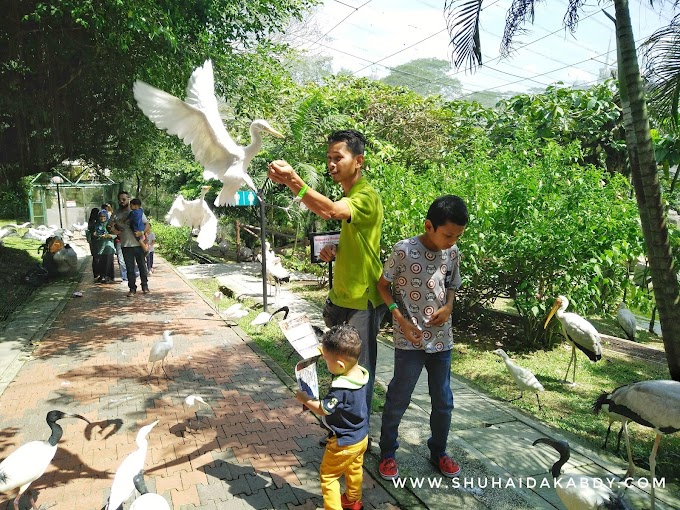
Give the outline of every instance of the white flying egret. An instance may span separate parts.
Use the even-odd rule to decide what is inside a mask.
[[[563,333],[567,340],[571,343],[572,349],[572,353],[564,379],[566,383],[570,366],[573,362],[574,366],[573,371],[573,384],[575,384],[576,356],[575,348],[577,348],[586,354],[591,361],[595,362],[601,359],[602,355],[600,336],[594,326],[584,318],[577,314],[565,311],[569,304],[568,298],[562,296],[558,296],[544,324],[544,330],[553,316],[556,315],[562,326]]]
[[[544,388],[532,372],[515,364],[508,356],[503,349],[497,349],[492,352],[502,358],[509,373],[520,390],[520,396],[509,401],[517,400],[523,397],[524,391],[529,391],[535,393],[538,405],[540,411],[542,408],[539,398],[538,393],[544,391]]]
[[[540,438],[533,442],[533,446],[540,444],[546,444],[552,447],[560,454],[560,459],[554,463],[551,469],[551,473],[554,479],[560,481],[555,486],[557,494],[567,510],[628,510],[632,508],[621,496],[613,491],[605,480],[584,475],[570,473],[561,475],[561,469],[570,457],[570,449],[568,443],[547,438]]]
[[[617,321],[629,340],[635,341],[636,330],[637,324],[634,314],[629,310],[624,302],[622,302],[619,307],[617,315]]]
[[[161,495],[154,493],[149,493],[144,480],[143,471],[140,471],[133,479],[134,486],[141,495],[141,496],[132,503],[129,510],[170,510],[170,507],[166,500]]]
[[[31,441],[19,447],[0,463],[0,493],[9,493],[18,487],[19,491],[13,502],[14,510],[18,510],[18,505],[21,495],[25,492],[32,482],[42,476],[52,460],[57,450],[57,444],[63,434],[63,430],[57,421],[68,417],[81,419],[89,424],[89,420],[78,414],[69,414],[55,409],[46,414],[46,421],[51,430],[51,436],[45,441]],[[36,509],[36,504],[32,495],[30,499],[32,507]]]
[[[656,456],[662,435],[674,433],[680,431],[680,382],[669,380],[650,380],[637,382],[619,387],[609,394],[603,393],[598,399],[594,407],[597,412],[598,402],[601,407],[608,406],[608,410],[643,426],[653,428],[656,432],[656,436],[649,459],[650,470],[653,482],[655,476]],[[634,469],[627,426],[628,422],[624,421],[624,434],[628,457],[628,467],[625,477],[632,476]],[[651,483],[651,509],[655,507],[654,483]]]
[[[217,235],[218,220],[204,199],[206,194],[210,190],[211,186],[202,186],[200,197],[194,200],[186,200],[181,194],[176,197],[166,217],[166,221],[171,225],[177,227],[186,226],[190,227],[190,237],[193,230],[198,229],[197,243],[200,249],[205,250],[213,246]]]
[[[201,404],[202,404],[209,408],[210,407],[205,400],[201,397],[197,395],[190,395],[185,398],[184,402],[188,409],[192,410],[192,414],[196,416],[196,420],[200,423],[200,419],[197,414]],[[187,430],[191,430],[191,416],[187,420]]]
[[[158,423],[158,419],[152,423],[140,428],[136,437],[137,450],[131,453],[125,458],[116,471],[107,504],[105,510],[118,510],[123,504],[132,494],[135,488],[133,478],[143,470],[147,452],[148,444],[147,436],[153,428]]]
[[[266,132],[283,139],[283,135],[274,129],[265,120],[254,120],[250,127],[251,143],[244,147],[237,145],[226,130],[219,113],[215,91],[212,62],[208,59],[203,66],[195,69],[188,82],[185,101],[138,80],[133,85],[134,96],[141,110],[158,128],[167,130],[169,134],[177,135],[186,145],[191,145],[194,156],[204,166],[204,179],[220,179],[224,186],[215,201],[215,206],[236,205],[235,193],[246,183],[256,194],[258,191],[247,171],[250,162],[259,151],[262,144],[261,132]]]
[[[163,339],[155,343],[151,348],[148,360],[152,365],[148,375],[150,376],[153,371],[156,362],[161,360],[161,367],[167,378],[167,373],[164,368],[164,361],[170,351],[173,347],[172,331],[167,330],[163,332]]]

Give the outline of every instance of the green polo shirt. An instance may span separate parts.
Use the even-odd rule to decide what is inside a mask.
[[[349,206],[351,218],[342,222],[334,269],[335,274],[329,298],[335,305],[358,310],[367,310],[369,299],[374,307],[384,303],[377,289],[377,282],[382,273],[382,264],[380,258],[381,227],[383,222],[383,209],[380,196],[364,177],[361,177],[346,196],[341,199]]]

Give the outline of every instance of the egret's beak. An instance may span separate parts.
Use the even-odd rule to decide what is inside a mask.
[[[277,138],[284,138],[285,136],[273,128],[269,127],[271,128],[266,129],[266,131]]]
[[[556,300],[544,324],[544,329],[546,329],[549,322],[561,304],[560,300]]]

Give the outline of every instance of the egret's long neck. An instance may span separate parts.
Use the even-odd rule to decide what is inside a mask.
[[[259,151],[262,145],[262,138],[261,131],[251,124],[250,129],[251,143],[244,148],[245,155],[247,160],[252,159]]]

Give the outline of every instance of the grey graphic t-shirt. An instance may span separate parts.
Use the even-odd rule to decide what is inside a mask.
[[[447,320],[442,326],[430,326],[427,319],[438,309],[446,303],[447,289],[458,289],[461,284],[459,265],[459,254],[457,246],[441,251],[432,251],[426,248],[417,236],[397,242],[384,266],[383,277],[392,284],[393,296],[403,315],[424,332],[420,343],[414,344],[406,339],[402,330],[396,322],[394,328],[394,343],[396,348],[411,350],[423,350],[427,352],[436,352],[453,349],[451,321]]]

